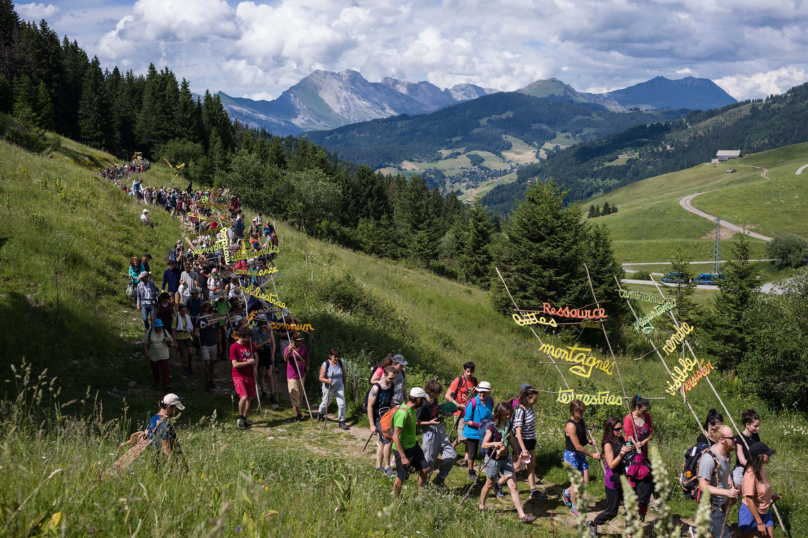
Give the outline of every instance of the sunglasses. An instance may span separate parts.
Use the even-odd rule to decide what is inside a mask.
[[[624,429],[621,427],[617,427],[612,430],[616,431],[621,431]]]
[[[723,436],[719,439],[728,439],[733,441],[734,443],[735,439],[735,438],[731,436]]]

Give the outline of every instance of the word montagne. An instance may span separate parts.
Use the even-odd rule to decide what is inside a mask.
[[[592,356],[587,357],[587,353],[591,351],[591,348],[580,348],[575,345],[569,346],[567,350],[548,344],[543,344],[539,350],[555,358],[562,359],[567,362],[577,363],[577,365],[569,368],[570,372],[576,375],[586,378],[590,377],[593,369],[596,368],[611,376],[616,363],[603,359],[599,359]]]

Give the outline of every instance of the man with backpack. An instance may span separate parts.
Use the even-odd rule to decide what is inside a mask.
[[[478,380],[473,376],[475,369],[475,364],[472,362],[466,362],[463,367],[463,374],[454,380],[450,385],[445,396],[446,400],[456,404],[458,410],[455,414],[456,419],[457,437],[453,444],[453,448],[462,443],[464,446],[465,458],[464,462],[468,460],[468,446],[463,432],[465,425],[464,417],[465,415],[465,405],[472,396],[478,384]]]
[[[382,417],[393,406],[394,380],[398,373],[397,369],[391,365],[384,369],[384,375],[378,382],[373,384],[367,394],[362,410],[367,413],[370,426],[371,435],[378,433],[379,437],[379,442],[377,449],[375,469],[382,472],[387,476],[392,478],[395,474],[390,465],[392,439],[384,436],[380,422]]]
[[[396,478],[394,485],[394,499],[398,498],[403,483],[406,479],[411,468],[419,471],[418,490],[422,488],[426,481],[429,468],[423,452],[417,442],[416,431],[417,418],[416,410],[422,407],[428,396],[424,389],[419,387],[415,387],[410,391],[408,400],[405,405],[401,405],[393,412],[392,421],[392,438],[395,452]],[[382,429],[387,430],[384,416],[382,421]],[[386,437],[388,431],[383,431]]]
[[[710,492],[710,502],[711,506],[710,525],[712,536],[716,538],[723,536],[727,538],[731,537],[731,532],[727,524],[727,514],[740,491],[739,487],[733,483],[731,478],[730,453],[736,450],[736,443],[732,429],[728,426],[724,425],[719,428],[719,437],[717,442],[703,453],[699,461],[699,485],[700,493],[706,490]],[[699,502],[702,496],[699,494]],[[691,536],[693,531],[691,526]]]
[[[477,393],[465,407],[465,425],[463,433],[467,441],[468,447],[468,457],[467,461],[468,469],[468,480],[476,482],[477,474],[474,468],[474,461],[478,454],[480,443],[480,435],[479,428],[487,421],[491,421],[494,405],[493,400],[489,395],[491,391],[491,386],[489,382],[483,381],[476,388]]]
[[[169,357],[169,346],[173,344],[173,339],[163,327],[163,321],[160,318],[154,319],[152,328],[146,330],[142,343],[144,347],[145,356],[149,359],[153,377],[154,388],[160,387],[162,377],[162,385],[165,390],[171,389],[168,367]]]

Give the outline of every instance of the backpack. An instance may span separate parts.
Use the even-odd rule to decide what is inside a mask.
[[[452,394],[452,396],[456,401],[457,399],[460,387],[463,382],[463,374],[456,379],[457,383],[457,388]],[[472,381],[475,388],[478,384],[478,383],[477,379],[472,376]]]
[[[700,498],[699,478],[698,473],[700,460],[705,454],[709,454],[713,459],[716,465],[714,472],[716,475],[719,465],[718,459],[710,449],[710,445],[703,443],[698,443],[685,451],[684,458],[683,469],[680,475],[679,482],[686,499],[696,500],[698,502]]]
[[[386,439],[392,440],[394,431],[393,420],[395,413],[407,405],[403,404],[390,409],[380,418],[380,423],[382,434]],[[407,421],[411,420],[411,417],[408,411]]]
[[[480,425],[477,429],[478,437],[480,444],[481,444],[485,437],[487,428],[490,424],[493,424],[493,420],[489,419],[485,419]]]
[[[365,395],[364,400],[362,406],[362,413],[366,415],[368,412],[368,405],[369,395],[373,387],[377,387],[380,392],[383,390],[392,390],[394,387],[391,386],[389,389],[382,389],[379,383],[374,383],[370,388]],[[391,393],[390,400],[391,402],[393,397]],[[378,402],[378,396],[377,398],[377,404]]]
[[[373,376],[376,370],[382,365],[384,361],[380,361],[373,365],[370,370],[371,370],[371,374],[368,379],[368,383],[370,384]]]

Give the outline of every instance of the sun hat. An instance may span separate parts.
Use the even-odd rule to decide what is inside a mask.
[[[410,390],[409,394],[411,398],[426,398],[429,396],[428,395],[424,389],[420,387],[414,387]]]
[[[476,388],[477,392],[489,392],[491,391],[491,387],[490,383],[486,381],[483,381],[479,383],[479,384]]]
[[[180,410],[184,410],[186,408],[182,405],[181,400],[176,394],[170,393],[165,395],[162,401],[162,404],[175,407]]]
[[[400,364],[404,366],[407,366],[408,364],[403,355],[399,354],[397,354],[392,358],[392,362],[396,364]]]
[[[158,327],[162,327],[164,326],[162,320],[160,319],[155,319],[153,325],[154,328]]]
[[[148,209],[144,209],[143,212],[144,214],[149,212],[149,211]]]

